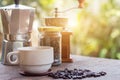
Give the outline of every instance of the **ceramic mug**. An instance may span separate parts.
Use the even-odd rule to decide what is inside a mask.
[[[42,73],[48,71],[51,67],[54,60],[53,51],[53,47],[45,46],[41,46],[39,47],[22,47],[17,49],[17,51],[11,52],[10,51],[7,55],[7,59],[9,63],[10,62],[12,64],[17,64],[19,65],[21,70],[26,72],[33,73]],[[16,56],[16,60],[12,61],[14,60],[11,60],[11,58],[12,56]]]

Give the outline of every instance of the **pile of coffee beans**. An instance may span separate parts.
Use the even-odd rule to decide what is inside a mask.
[[[57,70],[56,72],[52,72],[48,74],[48,76],[53,78],[56,79],[60,79],[58,78],[65,79],[81,79],[85,78],[96,77],[105,76],[106,74],[107,73],[102,71],[100,72],[92,72],[91,70],[85,69],[84,70],[80,69],[75,69],[71,70],[66,68],[63,70]]]

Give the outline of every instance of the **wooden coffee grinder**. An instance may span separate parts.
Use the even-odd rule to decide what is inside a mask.
[[[68,18],[63,18],[59,17],[58,13],[62,13],[59,11],[58,12],[58,8],[55,8],[55,17],[53,18],[45,18],[45,25],[47,26],[62,27],[63,27],[63,31],[61,32],[62,38],[62,52],[61,50],[62,54],[62,60],[63,64],[65,62],[73,62],[73,61],[70,57],[70,37],[72,34],[72,32],[66,30],[66,27],[68,23]],[[71,8],[67,10],[61,12],[63,13],[70,10],[78,8],[82,8],[84,5],[83,4],[84,0],[78,0],[79,4],[79,6],[77,7]]]
[[[59,9],[55,8],[55,17],[53,18],[45,18],[45,25],[48,26],[61,27],[64,29],[61,31],[62,38],[61,42],[62,40],[61,44],[62,48],[61,46],[62,50],[61,48],[62,59],[62,62],[72,62],[72,59],[70,57],[70,35],[73,33],[65,30],[65,29],[67,25],[68,21],[68,18],[64,18],[58,17],[58,10]]]

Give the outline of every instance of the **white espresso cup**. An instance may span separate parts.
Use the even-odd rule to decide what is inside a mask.
[[[7,55],[7,59],[9,63],[10,62],[12,64],[17,64],[19,65],[21,70],[25,72],[34,73],[43,73],[48,71],[51,67],[54,60],[53,51],[53,47],[45,46],[41,46],[39,47],[22,47],[17,49],[17,51],[11,52],[10,51]],[[12,61],[14,60],[11,60],[11,57],[14,56],[16,56],[16,60]]]

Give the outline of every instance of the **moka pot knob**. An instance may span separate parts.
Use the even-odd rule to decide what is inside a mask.
[[[19,0],[14,0],[15,4],[18,5],[19,5]]]

